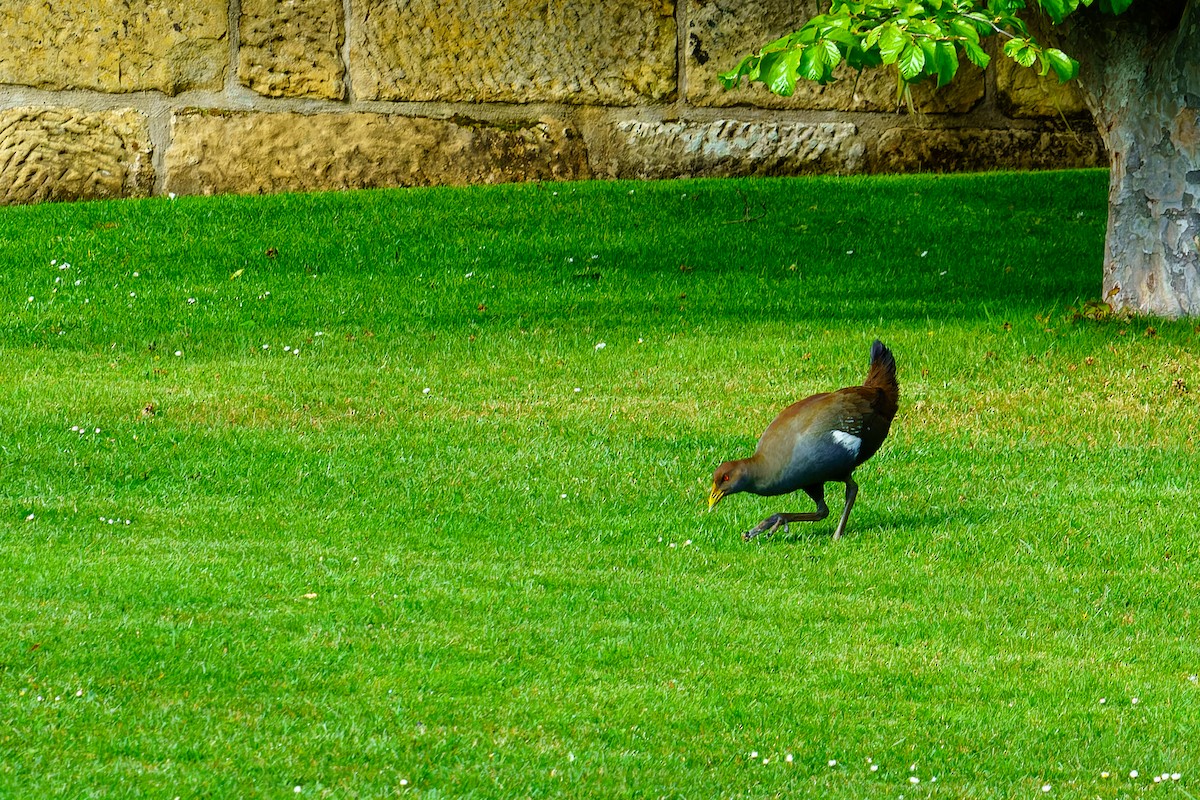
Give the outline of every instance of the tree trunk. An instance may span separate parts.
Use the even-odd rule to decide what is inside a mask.
[[[1166,317],[1200,316],[1200,0],[1139,0],[1124,14],[1116,18],[1099,13],[1095,7],[1078,11],[1052,33],[1065,51],[1081,60],[1079,81],[1111,158],[1108,223],[1104,261],[1103,297],[1113,308]]]

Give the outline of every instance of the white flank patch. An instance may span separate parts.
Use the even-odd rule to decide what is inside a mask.
[[[857,456],[860,450],[862,442],[861,438],[839,430],[833,430],[832,435],[833,439],[853,456]]]

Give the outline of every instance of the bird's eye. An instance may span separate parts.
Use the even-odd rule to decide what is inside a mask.
[[[729,481],[729,474],[724,474],[720,480],[724,483]]]

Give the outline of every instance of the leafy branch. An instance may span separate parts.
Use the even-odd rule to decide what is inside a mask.
[[[1020,14],[1028,9],[1026,0],[867,0],[858,2],[831,2],[829,11],[814,17],[798,30],[768,44],[719,77],[726,90],[738,86],[742,79],[763,83],[776,95],[791,96],[801,78],[823,84],[835,80],[834,71],[844,63],[855,70],[882,65],[896,65],[901,94],[911,85],[933,78],[939,88],[954,80],[962,57],[979,68],[986,68],[991,60],[981,44],[985,37],[1004,35],[1003,54],[1023,67],[1036,67],[1042,77],[1052,72],[1064,83],[1078,76],[1079,63],[1059,49],[1041,45],[1030,34]],[[1116,14],[1123,12],[1133,0],[1032,0],[1056,25],[1083,6],[1098,4],[1101,11]]]

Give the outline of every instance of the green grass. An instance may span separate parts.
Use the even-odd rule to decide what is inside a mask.
[[[1193,796],[1198,793],[1200,521],[1196,464],[1200,336],[1193,321],[1077,320],[1071,312],[1099,295],[1106,175],[1086,172],[952,177],[539,185],[257,198],[195,198],[0,209],[0,798],[4,797],[332,797],[1044,797]],[[772,511],[804,509],[808,500],[735,497],[704,514],[710,472],[722,459],[748,455],[764,425],[792,399],[861,381],[874,336],[895,349],[902,383],[902,408],[883,451],[857,474],[862,489],[844,541],[830,541],[842,493],[831,486],[832,518],[750,546],[739,534]]]

